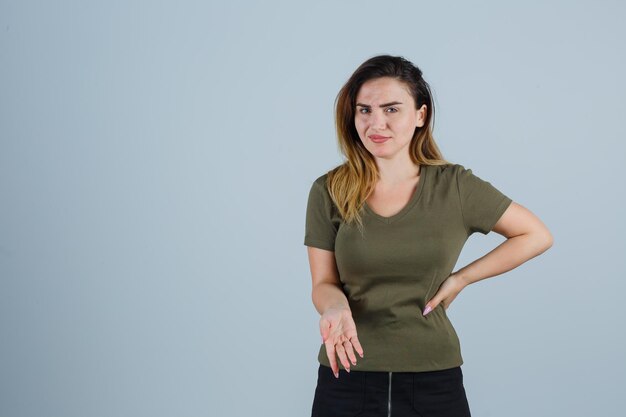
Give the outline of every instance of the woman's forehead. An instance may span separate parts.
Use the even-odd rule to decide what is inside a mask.
[[[410,96],[404,84],[392,78],[385,77],[367,81],[362,85],[357,94],[357,101],[361,102],[366,101],[371,101],[374,103],[363,103],[366,104],[377,104],[377,102],[400,101],[406,100]]]

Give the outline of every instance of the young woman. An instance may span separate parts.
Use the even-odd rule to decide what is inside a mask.
[[[347,161],[314,180],[308,197],[305,236],[312,278],[312,300],[319,313],[322,342],[318,357],[318,376],[311,416],[427,416],[468,417],[470,411],[463,384],[462,359],[458,337],[445,311],[466,285],[508,271],[547,250],[552,244],[552,236],[543,223],[532,213],[462,165],[445,161],[432,136],[433,103],[431,91],[420,69],[402,57],[382,55],[369,59],[359,66],[339,92],[336,103],[336,124],[339,146]],[[454,272],[453,268],[468,237],[475,232],[486,234],[493,230],[507,240],[481,258]]]

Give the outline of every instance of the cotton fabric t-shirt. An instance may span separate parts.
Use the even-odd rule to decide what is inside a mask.
[[[341,285],[349,303],[359,339],[364,351],[364,357],[357,356],[357,365],[352,366],[351,370],[411,372],[447,369],[463,364],[459,338],[441,303],[426,316],[422,315],[425,305],[434,295],[443,281],[451,274],[466,241],[475,231],[487,235],[512,201],[489,182],[480,178],[460,164],[441,165],[422,165],[419,181],[408,203],[397,214],[387,217],[378,215],[365,202],[362,212],[364,231],[362,236],[356,225],[348,225],[343,222],[326,188],[327,173],[319,177],[311,185],[307,206],[304,244],[334,252]],[[319,363],[330,367],[325,346],[321,344],[318,356]],[[338,358],[339,369],[345,369]]]

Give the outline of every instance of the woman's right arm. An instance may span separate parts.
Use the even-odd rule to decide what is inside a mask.
[[[321,315],[330,308],[346,309],[350,309],[347,299],[342,289],[334,256],[334,252],[314,247],[307,247],[312,280],[312,298],[314,306]]]
[[[332,370],[336,378],[340,377],[337,363],[336,354],[346,370],[350,372],[350,362],[356,366],[356,357],[354,349],[363,357],[363,350],[358,339],[356,327],[351,312],[347,298],[342,289],[334,256],[334,252],[314,247],[308,246],[309,261],[313,283],[312,288],[312,297],[315,307],[320,314],[320,332]]]

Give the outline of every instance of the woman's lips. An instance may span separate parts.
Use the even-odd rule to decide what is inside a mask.
[[[371,135],[370,138],[374,143],[382,143],[391,138],[387,137],[386,137],[378,135]]]

